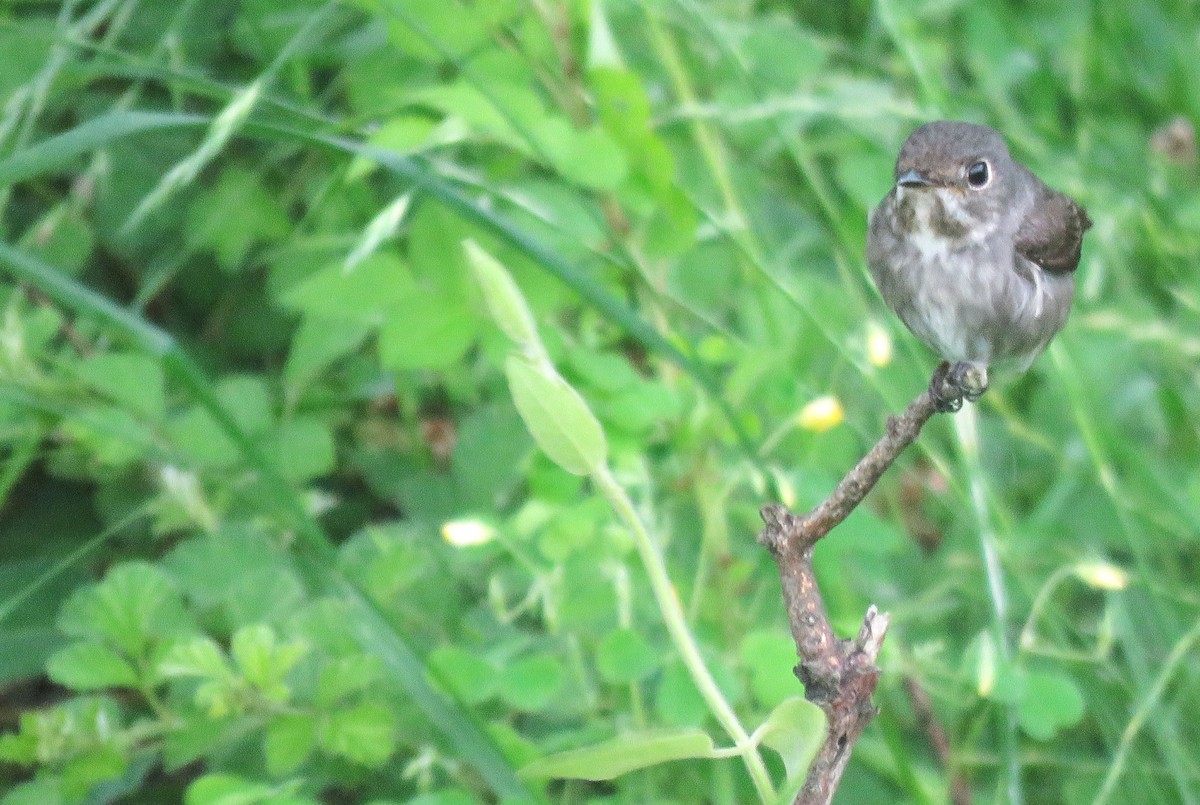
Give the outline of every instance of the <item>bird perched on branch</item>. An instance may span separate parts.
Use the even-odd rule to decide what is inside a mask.
[[[930,385],[940,411],[958,411],[964,399],[975,402],[988,388],[988,366],[997,361],[1013,362],[1024,371],[1066,323],[1074,293],[1073,273],[1079,263],[1083,234],[1092,224],[1085,210],[1071,198],[1052,189],[1011,156],[1001,135],[989,127],[954,121],[933,121],[914,130],[902,147],[894,170],[895,185],[871,215],[867,249],[868,263],[875,282],[886,303],[919,339],[945,359]]]

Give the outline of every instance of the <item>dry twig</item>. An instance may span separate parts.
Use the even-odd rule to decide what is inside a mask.
[[[888,417],[886,433],[820,505],[804,516],[797,516],[778,503],[765,506],[760,512],[766,526],[758,539],[772,554],[779,569],[787,613],[800,661],[794,671],[805,687],[805,697],[826,712],[827,736],[811,765],[794,805],[814,805],[831,802],[856,741],[877,711],[871,699],[880,673],[875,663],[888,626],[888,615],[870,606],[857,637],[843,641],[835,637],[813,573],[812,557],[815,544],[854,510],[900,453],[911,444],[938,408],[934,395],[928,390],[915,399],[899,417]],[[944,364],[934,375],[930,388],[939,389],[945,378]]]

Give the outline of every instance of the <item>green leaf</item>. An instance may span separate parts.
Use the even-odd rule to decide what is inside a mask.
[[[289,672],[310,649],[302,641],[277,642],[274,630],[262,623],[241,627],[233,636],[230,645],[230,654],[245,679],[271,701],[282,704],[287,701],[290,693],[283,681]]]
[[[284,714],[273,719],[268,726],[264,743],[264,748],[268,772],[274,776],[284,776],[294,771],[309,757],[316,746],[318,727],[316,716],[302,714]]]
[[[565,674],[561,661],[550,654],[536,654],[521,659],[502,669],[499,678],[499,695],[513,707],[520,710],[531,712],[543,709],[557,696],[564,682]]]
[[[386,251],[378,251],[347,271],[341,262],[329,265],[281,294],[281,301],[293,309],[318,318],[333,321],[343,321],[360,325],[377,325],[383,322],[389,309],[400,303],[417,288],[411,271],[397,256]]]
[[[163,373],[158,361],[144,354],[128,353],[108,353],[88,359],[77,364],[76,371],[80,378],[103,394],[151,420],[160,420],[165,410],[165,387]]]
[[[379,336],[380,359],[385,368],[399,370],[444,368],[458,361],[474,341],[478,332],[478,319],[464,300],[450,297],[442,293],[416,290],[391,308]]]
[[[800,780],[825,738],[826,718],[821,709],[798,695],[781,702],[770,714],[763,726],[761,734],[763,744],[777,751],[783,760],[789,780]]]
[[[278,194],[265,188],[263,177],[256,172],[226,168],[222,173],[216,187],[198,196],[189,213],[188,232],[188,246],[209,248],[216,253],[218,263],[226,272],[237,269],[250,248],[258,241],[277,239],[287,234],[291,226],[287,213],[280,205]]]
[[[278,456],[278,465],[285,478],[297,483],[302,483],[328,474],[334,470],[336,457],[333,437],[325,423],[314,417],[298,417],[281,424],[273,439]]]
[[[506,377],[517,409],[534,439],[551,460],[572,474],[585,475],[600,467],[607,458],[607,445],[602,428],[582,397],[548,364],[517,355],[510,355],[505,364]]]
[[[79,691],[94,690],[110,687],[135,687],[138,683],[138,675],[131,663],[103,643],[92,641],[74,643],[52,655],[47,663],[47,674],[57,683]]]
[[[597,666],[601,676],[610,682],[622,684],[640,681],[656,670],[660,662],[660,655],[656,653],[639,633],[629,627],[612,631],[603,637],[597,649]]]
[[[567,120],[548,116],[536,128],[536,136],[557,172],[568,180],[588,188],[611,190],[619,186],[626,178],[629,168],[625,154],[604,129],[597,127],[581,130],[575,129]]]
[[[554,754],[536,760],[521,769],[521,774],[525,777],[579,779],[596,781],[609,780],[632,771],[671,761],[692,758],[710,758],[714,756],[715,748],[711,739],[706,733],[696,729],[682,729],[627,734],[593,746]]]
[[[293,337],[283,375],[284,381],[293,397],[298,396],[300,390],[314,380],[325,369],[338,359],[356,350],[365,340],[371,331],[370,327],[362,322],[309,316],[300,325]]]
[[[130,562],[113,567],[100,583],[78,590],[64,605],[59,617],[59,625],[68,634],[81,637],[102,637],[121,649],[129,657],[138,658],[153,640],[178,632],[187,625],[187,619],[178,596],[161,569],[141,562]]]
[[[355,654],[333,660],[322,670],[318,685],[316,700],[319,704],[331,705],[348,696],[361,692],[384,677],[382,665],[377,657],[371,655]]]
[[[472,272],[483,293],[489,311],[499,327],[524,351],[534,350],[538,353],[544,353],[532,314],[520,290],[504,266],[472,240],[465,240],[463,247]]]
[[[669,724],[679,726],[698,726],[703,724],[708,713],[707,706],[690,675],[681,662],[676,661],[667,665],[658,684],[655,700],[655,706],[663,721]]]
[[[468,704],[478,704],[492,697],[497,690],[499,670],[496,666],[478,655],[458,646],[448,645],[438,647],[431,652],[427,660],[430,666],[436,671],[438,679],[446,683],[460,700]]]
[[[196,677],[212,680],[228,680],[233,678],[233,670],[221,649],[212,639],[206,636],[198,636],[172,646],[158,665],[158,673],[165,677]]]
[[[332,754],[339,755],[366,766],[377,767],[383,764],[393,752],[396,740],[396,722],[390,711],[382,705],[374,702],[364,702],[350,708],[336,711],[330,714],[320,729],[319,738],[321,747]]]
[[[185,805],[257,805],[266,801],[273,791],[269,786],[259,783],[253,783],[237,776],[224,774],[209,774],[199,778],[188,787],[184,800]]]
[[[750,676],[750,689],[759,702],[768,707],[776,706],[800,692],[801,688],[792,670],[797,662],[795,643],[789,635],[781,631],[761,630],[746,634],[739,651],[743,665],[748,669]]]
[[[1018,706],[1019,718],[1023,731],[1037,740],[1049,741],[1062,729],[1075,725],[1079,722],[1085,711],[1084,699],[1077,685],[1066,674],[1039,672],[1029,672],[1025,679],[1024,694]]]

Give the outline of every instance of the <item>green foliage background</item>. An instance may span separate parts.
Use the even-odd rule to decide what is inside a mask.
[[[788,798],[819,725],[803,705],[773,563],[755,543],[758,506],[780,497],[799,510],[815,504],[927,380],[934,361],[882,307],[862,262],[867,211],[886,191],[897,146],[917,123],[944,116],[994,124],[1043,179],[1083,201],[1092,216],[1071,324],[1027,375],[998,382],[975,409],[938,420],[816,556],[826,601],[841,634],[854,633],[869,602],[892,613],[874,724],[858,746],[837,801],[941,803],[958,775],[982,802],[1200,802],[1200,597],[1200,390],[1200,176],[1191,124],[1200,114],[1194,51],[1199,12],[1189,3],[916,2],[777,3],[605,0],[381,0],[224,3],[24,0],[0,7],[0,311],[0,804],[32,803],[735,803]],[[940,759],[904,681],[924,687],[951,747]]]

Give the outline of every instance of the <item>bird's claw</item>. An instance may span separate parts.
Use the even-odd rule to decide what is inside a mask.
[[[957,362],[952,365],[944,360],[935,371],[931,379],[929,390],[934,402],[936,411],[940,413],[953,413],[960,410],[964,400],[974,403],[979,400],[988,387],[987,368],[978,364],[969,362]]]

